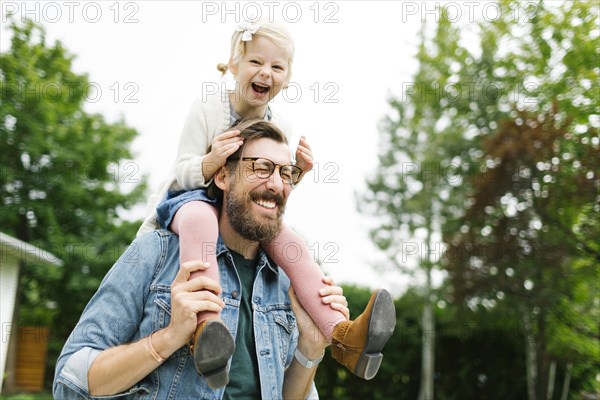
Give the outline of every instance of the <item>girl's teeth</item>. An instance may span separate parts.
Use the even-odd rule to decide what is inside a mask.
[[[269,86],[256,83],[251,84],[253,85],[254,90],[262,94],[266,93],[269,89]]]

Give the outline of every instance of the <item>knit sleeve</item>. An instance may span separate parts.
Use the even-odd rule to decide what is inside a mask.
[[[180,138],[177,157],[175,163],[175,175],[179,189],[188,190],[207,186],[202,171],[202,163],[203,157],[207,154],[209,146],[211,145],[213,133],[209,129],[210,125],[217,125],[211,122],[217,109],[210,113],[211,105],[210,99],[197,99],[193,104],[186,119]]]

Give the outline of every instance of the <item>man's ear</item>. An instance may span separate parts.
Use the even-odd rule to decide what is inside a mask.
[[[213,177],[216,186],[220,189],[224,191],[228,188],[229,180],[228,174],[225,166],[223,166],[215,173],[214,178]]]

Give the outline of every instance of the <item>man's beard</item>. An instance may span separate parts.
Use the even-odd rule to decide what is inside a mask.
[[[273,241],[279,234],[282,228],[282,217],[284,210],[284,201],[281,194],[274,194],[268,191],[252,192],[244,197],[237,195],[235,189],[224,194],[224,205],[226,214],[233,229],[241,236],[247,240],[268,243]],[[251,207],[252,200],[260,199],[274,201],[278,207],[277,215],[275,219],[264,218],[259,220],[252,214]]]

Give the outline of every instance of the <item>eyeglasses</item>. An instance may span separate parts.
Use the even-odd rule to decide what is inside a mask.
[[[263,179],[270,178],[278,167],[280,175],[283,181],[288,184],[293,186],[299,182],[303,170],[296,165],[290,163],[288,164],[278,164],[265,158],[253,157],[243,157],[238,160],[252,162],[252,171],[258,178]]]

